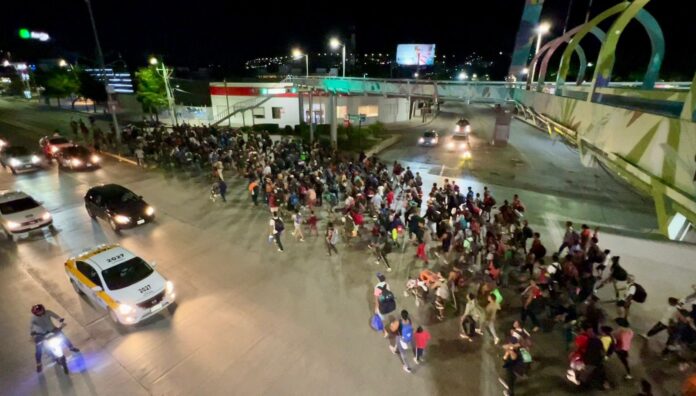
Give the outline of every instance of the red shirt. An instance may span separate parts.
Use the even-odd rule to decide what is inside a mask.
[[[389,191],[386,198],[387,198],[388,205],[391,205],[393,201],[394,197],[394,193],[393,191]]]
[[[431,338],[431,336],[429,332],[425,330],[424,329],[421,333],[417,332],[414,334],[415,344],[417,349],[425,349],[427,345],[427,344]]]

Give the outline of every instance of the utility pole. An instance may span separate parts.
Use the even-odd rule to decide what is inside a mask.
[[[161,64],[162,70],[163,79],[164,79],[166,93],[171,115],[173,116],[174,125],[178,125],[178,120],[175,109],[174,104],[174,100],[170,85],[170,81],[171,70],[167,69],[163,61]]]
[[[226,100],[226,104],[228,120],[228,126],[232,127],[231,126],[231,120],[230,113],[229,100],[227,88],[227,82],[225,77],[224,82],[225,96]]]
[[[88,10],[95,41],[99,66],[102,71],[102,78],[107,95],[107,108],[111,114],[113,123],[116,133],[117,144],[120,149],[121,136],[121,132],[116,114],[116,109],[115,100],[113,100],[113,88],[109,85],[105,74],[106,72],[104,59],[98,36],[95,20],[93,14],[90,0],[85,0]]]

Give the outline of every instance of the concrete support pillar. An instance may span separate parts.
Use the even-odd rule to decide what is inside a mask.
[[[301,125],[304,123],[304,98],[302,92],[298,92],[298,103],[299,117],[298,124]]]
[[[308,100],[310,118],[309,122],[310,130],[310,143],[314,143],[315,127],[315,120],[313,106],[313,93],[311,90],[309,91]]]
[[[332,148],[337,148],[337,128],[338,124],[337,119],[337,111],[338,99],[337,101],[338,96],[336,94],[332,94],[329,96],[330,106],[329,104],[330,116],[330,122],[331,126],[330,131],[330,139]]]

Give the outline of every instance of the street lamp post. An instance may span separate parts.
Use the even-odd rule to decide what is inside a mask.
[[[308,55],[307,53],[302,53],[302,51],[298,49],[293,49],[292,54],[293,58],[295,59],[299,59],[302,57],[306,58],[305,59],[306,77],[307,79],[309,76]]]
[[[346,49],[345,44],[341,43],[337,38],[332,38],[330,41],[330,45],[332,49],[338,49],[340,46],[342,49],[342,77],[346,78],[345,77],[346,66],[345,60],[346,62]]]
[[[167,97],[170,113],[175,125],[178,125],[178,119],[175,111],[174,104],[174,98],[171,90],[170,83],[170,77],[172,73],[171,69],[166,68],[165,62],[159,62],[158,58],[152,57],[149,59],[149,63],[153,66],[155,66],[155,70],[159,73],[161,72],[161,75],[165,84],[165,89]],[[157,68],[157,64],[161,64],[161,69]]]
[[[535,56],[537,55],[540,49],[541,40],[543,35],[548,33],[551,27],[548,22],[543,22],[536,27],[537,36],[536,43]],[[536,63],[531,65],[530,83],[533,84],[535,75]]]
[[[98,36],[95,20],[93,14],[90,0],[85,0],[88,10],[97,50],[98,61],[102,72],[102,77],[107,95],[107,107],[112,116],[112,120],[116,133],[117,144],[120,146],[121,138],[121,132],[115,110],[115,102],[112,97],[113,89],[108,83],[108,81],[105,75],[106,72],[104,59]]]

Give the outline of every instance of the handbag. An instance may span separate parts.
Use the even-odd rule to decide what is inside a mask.
[[[531,355],[527,349],[522,347],[522,348],[519,349],[520,355],[521,353],[522,361],[525,363],[531,363],[532,361],[533,360]]]
[[[372,317],[370,325],[376,331],[381,331],[384,329],[382,320],[381,319],[379,315],[375,313]]]

